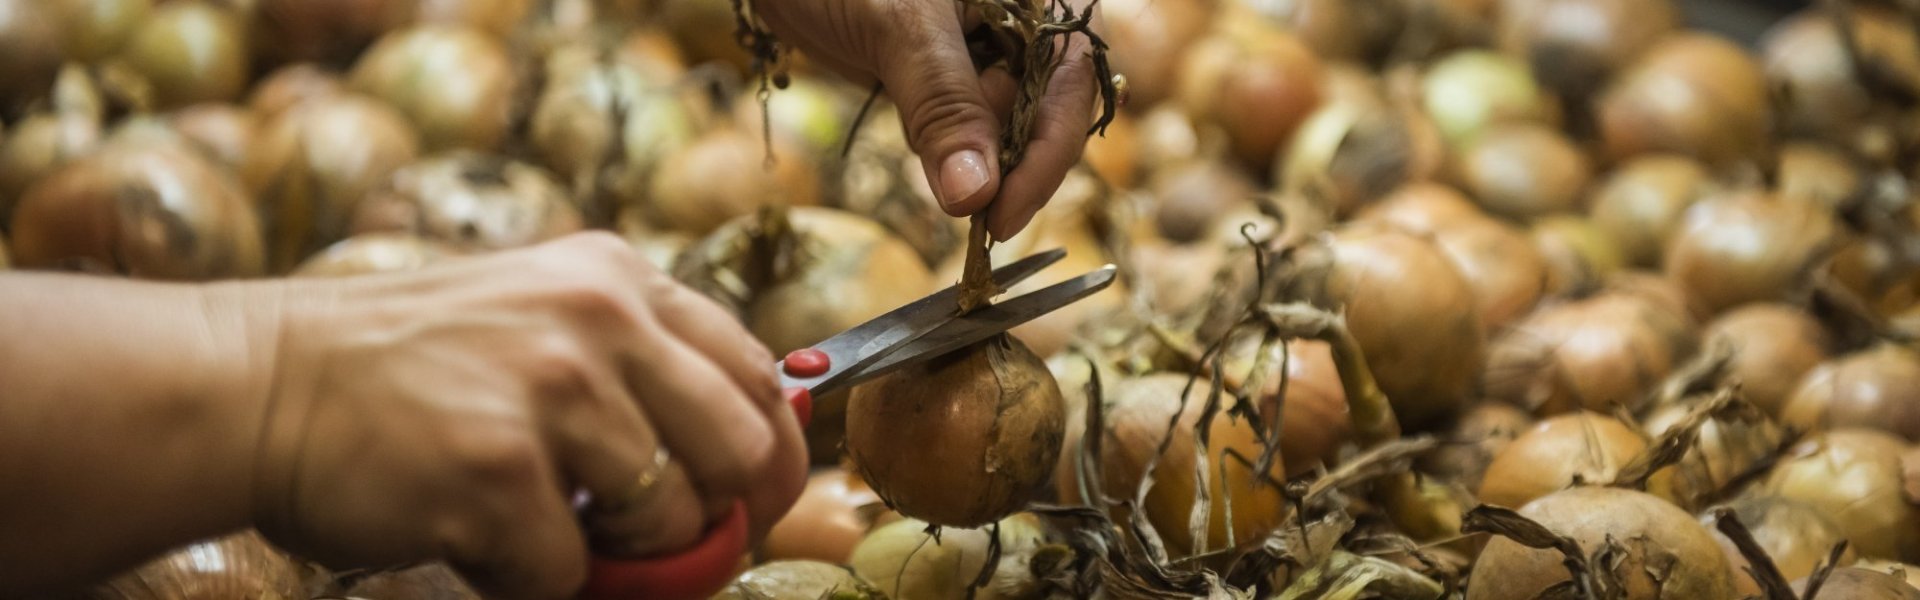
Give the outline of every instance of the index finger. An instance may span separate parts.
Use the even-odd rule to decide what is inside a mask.
[[[1072,34],[1066,44],[1066,53],[1050,79],[1047,92],[1041,99],[1032,136],[1021,161],[1004,179],[999,195],[988,208],[987,225],[995,240],[1005,240],[1020,232],[1057,191],[1068,171],[1079,162],[1087,142],[1087,132],[1093,123],[1096,86],[1091,43],[1083,36]]]

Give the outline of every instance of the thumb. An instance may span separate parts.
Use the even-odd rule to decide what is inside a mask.
[[[1001,125],[988,104],[956,20],[948,10],[925,10],[919,23],[893,28],[892,43],[884,44],[877,75],[899,110],[909,145],[920,158],[930,186],[945,211],[952,216],[966,216],[982,210],[997,193],[999,184],[998,141]]]

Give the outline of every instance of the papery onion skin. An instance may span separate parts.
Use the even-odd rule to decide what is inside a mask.
[[[970,596],[968,588],[985,565],[993,529],[942,529],[937,540],[927,530],[929,524],[919,520],[905,519],[877,529],[858,545],[848,562],[855,574],[870,583],[888,598],[927,600],[967,600]],[[1027,561],[1046,539],[1040,521],[1031,513],[1019,513],[997,522],[1001,553],[992,582],[970,597],[974,600],[1015,600],[1019,595],[1006,596],[1000,592],[1001,583],[1017,583],[1032,576]]]
[[[1912,506],[1905,492],[1901,452],[1906,448],[1900,438],[1875,430],[1842,428],[1814,434],[1789,449],[1755,492],[1797,500],[1808,504],[1832,519],[1863,558],[1913,560],[1920,552],[1920,510]]]
[[[30,186],[72,161],[92,152],[105,138],[98,116],[63,111],[32,115],[22,122],[16,123],[0,146],[0,229],[5,229],[15,205]]]
[[[1861,568],[1841,567],[1830,572],[1818,591],[1818,598],[1834,598],[1850,600],[1920,600],[1920,589],[1916,589],[1909,580],[1876,571]],[[1792,590],[1796,593],[1804,593],[1809,585],[1809,577],[1794,580]]]
[[[1458,223],[1475,221],[1485,218],[1486,214],[1460,191],[1445,184],[1422,182],[1403,186],[1377,202],[1362,209],[1355,220],[1377,220],[1418,233],[1426,233],[1446,228]]]
[[[1787,580],[1792,581],[1808,576],[1820,565],[1825,563],[1832,548],[1844,539],[1837,525],[1809,505],[1797,501],[1768,496],[1750,496],[1733,501],[1728,505]],[[1732,566],[1738,597],[1763,597],[1758,584],[1744,570],[1751,564],[1732,542],[1715,528],[1714,534]],[[1858,558],[1850,548],[1837,564],[1843,567],[1853,564]],[[1714,528],[1714,517],[1702,516],[1702,523]]]
[[[1533,425],[1495,454],[1484,474],[1477,495],[1480,502],[1517,509],[1537,499],[1574,485],[1606,485],[1612,483],[1623,468],[1647,449],[1647,439],[1632,428],[1616,419],[1588,411],[1580,411],[1545,419]],[[1656,473],[1649,486],[1657,496],[1670,497],[1669,472]]]
[[[1107,30],[1100,33],[1112,48],[1109,57],[1115,72],[1129,75],[1129,106],[1152,107],[1175,94],[1186,49],[1206,34],[1221,0],[1108,0],[1100,5],[1104,15],[1129,15],[1125,18],[1110,17],[1106,19]]]
[[[1520,509],[1521,513],[1559,535],[1574,538],[1585,555],[1596,551],[1611,537],[1624,548],[1613,568],[1621,583],[1626,600],[1653,600],[1659,598],[1732,598],[1734,587],[1728,562],[1708,529],[1686,512],[1653,495],[1624,489],[1603,487],[1577,487],[1545,496]],[[1475,563],[1466,595],[1467,600],[1528,600],[1571,576],[1562,564],[1564,556],[1555,550],[1528,548],[1501,536],[1490,541]]]
[[[435,563],[391,572],[378,573],[357,581],[346,593],[350,595],[373,600],[481,600],[481,596],[471,588],[463,578],[445,564]]]
[[[1865,183],[1863,175],[1850,157],[1827,146],[1801,142],[1782,143],[1778,155],[1778,164],[1775,176],[1778,195],[1787,200],[1809,202],[1828,210],[1842,211],[1862,194]]]
[[[1780,303],[1755,303],[1737,308],[1708,323],[1702,334],[1702,348],[1710,348],[1719,343],[1725,343],[1734,351],[1727,376],[1740,382],[1743,397],[1770,415],[1781,415],[1804,375],[1830,357],[1834,342],[1832,336],[1821,323],[1799,307]]]
[[[433,156],[394,172],[386,184],[357,204],[350,233],[389,231],[412,233],[466,250],[499,250],[527,246],[581,230],[582,217],[563,188],[542,169],[496,155],[457,151]]]
[[[1651,47],[1609,86],[1599,100],[1600,135],[1609,158],[1615,162],[1645,152],[1673,152],[1691,155],[1718,169],[1755,162],[1766,156],[1771,128],[1771,110],[1765,78],[1756,61],[1732,41],[1709,33],[1693,32],[1671,35]]]
[[[1525,221],[1548,214],[1580,211],[1592,169],[1583,153],[1569,140],[1554,129],[1534,124],[1510,124],[1489,127],[1479,136],[1467,144],[1456,158],[1456,170],[1465,190],[1491,213],[1514,220]]]
[[[1774,25],[1760,41],[1761,57],[1772,85],[1781,90],[1783,133],[1850,145],[1881,102],[1860,78],[1860,71],[1835,27],[1838,20],[1827,7],[1808,7]],[[1913,29],[1903,26],[1906,17],[1884,6],[1863,3],[1848,7],[1850,32],[1855,50],[1870,60],[1879,73],[1909,86],[1920,86],[1920,44]]]
[[[1365,354],[1369,366],[1403,426],[1414,430],[1443,422],[1464,407],[1487,358],[1486,341],[1472,287],[1436,245],[1410,234],[1382,226],[1358,224],[1344,227],[1331,237],[1335,265],[1328,277],[1328,300],[1344,308],[1347,324]]]
[[[256,196],[269,237],[272,271],[281,272],[329,244],[344,238],[355,208],[371,192],[386,183],[391,172],[414,161],[420,155],[417,134],[400,113],[381,101],[357,94],[339,94],[313,100],[283,112],[280,116],[264,124],[240,174]]]
[[[712,600],[763,600],[792,598],[846,600],[880,600],[885,597],[870,583],[856,576],[851,569],[838,563],[816,560],[777,560],[759,565],[742,574]]]
[[[1562,214],[1543,218],[1533,223],[1529,233],[1537,249],[1548,266],[1548,295],[1560,295],[1587,292],[1599,286],[1626,267],[1626,258],[1612,237],[1592,220],[1579,216]]]
[[[1590,219],[1614,239],[1629,265],[1636,267],[1658,267],[1661,263],[1666,240],[1678,228],[1685,209],[1711,190],[1713,183],[1705,167],[1692,158],[1675,154],[1647,154],[1635,158],[1614,169],[1595,190],[1589,212]]]
[[[424,147],[431,151],[461,148],[485,151],[497,148],[509,134],[518,80],[506,46],[494,38],[472,27],[442,24],[417,26],[385,35],[359,58],[348,78],[355,90],[378,97],[396,107],[419,129]]]
[[[1830,212],[1807,203],[1785,201],[1775,196],[1753,193],[1733,193],[1697,202],[1685,212],[1683,226],[1667,241],[1664,271],[1685,288],[1699,314],[1712,315],[1746,302],[1776,300],[1802,285],[1806,272],[1837,242],[1838,226]]]
[[[160,5],[141,25],[121,51],[120,58],[150,83],[158,108],[171,108],[202,102],[235,100],[244,91],[250,66],[245,48],[248,34],[243,19],[231,10],[209,2],[173,2]]]
[[[1671,497],[1678,505],[1691,510],[1702,510],[1734,487],[1740,477],[1766,465],[1782,442],[1786,433],[1770,419],[1709,418],[1696,428],[1694,441],[1671,468]],[[1685,403],[1674,403],[1657,408],[1644,419],[1641,426],[1646,435],[1656,437],[1664,435],[1680,424],[1694,407]]]
[[[1485,389],[1487,396],[1533,410],[1538,415],[1549,416],[1578,409],[1609,413],[1619,407],[1636,410],[1647,400],[1647,396],[1691,349],[1691,323],[1666,312],[1653,303],[1624,294],[1608,293],[1581,300],[1544,307],[1521,321],[1495,341],[1486,372]]]
[[[95,586],[83,597],[100,600],[229,600],[240,598],[255,600],[301,600],[305,598],[303,570],[291,557],[271,545],[255,531],[249,531],[198,541],[182,546]]]
[[[1869,349],[1839,357],[1808,370],[1781,411],[1783,421],[1802,430],[1861,427],[1878,429],[1903,437],[1909,441],[1920,440],[1920,390],[1920,353],[1894,344],[1882,344]]]
[[[1154,219],[1159,234],[1176,243],[1196,242],[1213,232],[1218,220],[1237,207],[1245,206],[1256,192],[1255,184],[1238,170],[1214,161],[1197,160],[1178,164],[1161,166],[1146,186],[1152,192],[1155,208]]]

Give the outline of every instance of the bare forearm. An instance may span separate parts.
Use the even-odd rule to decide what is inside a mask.
[[[56,275],[0,274],[0,491],[0,572],[0,596],[71,584],[112,573],[165,548],[246,526],[250,513],[252,449],[261,421],[271,348],[259,348],[262,315],[270,314],[271,288],[261,285],[187,286]]]

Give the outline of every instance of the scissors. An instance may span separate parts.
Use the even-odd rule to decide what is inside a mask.
[[[958,314],[959,286],[955,285],[910,303],[804,349],[795,350],[776,363],[784,395],[805,428],[810,420],[813,396],[831,394],[911,364],[934,358],[987,339],[1107,288],[1115,277],[1115,266],[1109,265],[1048,287],[963,314]],[[749,533],[744,505],[738,502],[695,545],[670,556],[633,559],[595,556],[581,600],[694,600],[708,598],[722,590],[735,576],[735,571],[747,549]],[[1028,278],[1066,256],[1065,249],[1055,249],[1018,260],[993,271],[993,279],[1004,289]]]

